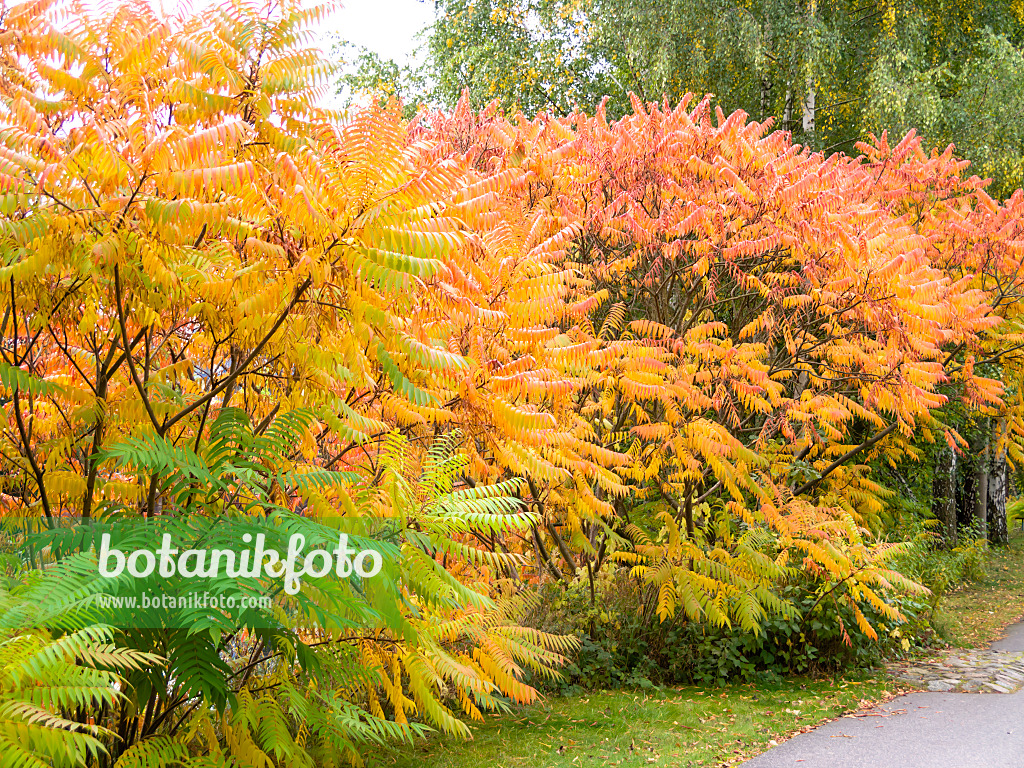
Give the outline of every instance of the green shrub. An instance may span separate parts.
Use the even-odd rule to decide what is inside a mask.
[[[680,613],[663,622],[657,618],[654,594],[629,578],[627,571],[607,568],[591,582],[584,576],[572,581],[541,585],[540,606],[527,623],[546,632],[576,636],[580,646],[559,683],[537,683],[546,687],[578,689],[634,687],[688,683],[711,684],[733,680],[774,679],[787,675],[814,675],[871,667],[888,655],[905,653],[936,642],[936,605],[944,593],[981,576],[986,544],[963,530],[958,547],[944,549],[926,521],[907,514],[896,537],[911,544],[891,562],[894,569],[931,590],[929,595],[892,594],[885,597],[905,618],[897,625],[865,607],[865,617],[881,636],[875,639],[862,630],[852,609],[842,600],[844,585],[827,584],[803,574],[776,588],[786,608],[763,619],[757,632],[686,619]]]
[[[543,631],[576,635],[580,648],[563,672],[564,680],[545,687],[565,690],[645,687],[686,683],[715,684],[735,680],[774,679],[793,674],[820,674],[870,666],[879,662],[887,650],[910,646],[908,627],[886,627],[881,616],[868,614],[867,618],[875,627],[885,627],[885,635],[877,640],[862,632],[851,609],[837,599],[841,591],[811,580],[798,580],[781,587],[779,594],[787,603],[787,609],[764,620],[756,634],[736,626],[715,626],[706,622],[687,620],[680,614],[661,623],[656,615],[653,595],[648,595],[623,571],[607,571],[594,581],[593,592],[587,578],[542,586],[541,605],[528,622]],[[899,606],[913,625],[928,607],[926,600],[903,597]]]
[[[1007,523],[1010,530],[1019,525],[1024,530],[1024,496],[1013,498],[1007,505]]]
[[[933,606],[948,591],[961,585],[979,579],[983,574],[982,565],[987,544],[984,539],[980,539],[968,528],[962,529],[958,537],[958,545],[950,549],[942,547],[939,538],[923,525],[917,525],[904,533],[911,546],[893,560],[893,567],[905,576],[931,589]]]

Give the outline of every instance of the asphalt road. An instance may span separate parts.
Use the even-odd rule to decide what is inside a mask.
[[[948,768],[1024,768],[1024,690],[1015,694],[976,694],[916,693],[900,697],[861,717],[847,716],[800,735],[743,764],[744,768]],[[1024,651],[1024,623],[1011,627],[1006,638],[992,645],[997,650]]]
[[[991,645],[992,649],[997,650],[1020,652],[1024,652],[1024,623],[1018,623],[1008,628],[1007,635],[1004,639],[995,642]]]

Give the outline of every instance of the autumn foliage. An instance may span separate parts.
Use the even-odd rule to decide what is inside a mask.
[[[375,627],[351,632],[353,672],[334,701],[363,708],[322,726],[386,737],[417,719],[457,732],[456,716],[535,697],[523,670],[550,673],[572,644],[517,625],[533,583],[623,568],[657,596],[657,614],[756,629],[766,614],[787,609],[777,587],[801,572],[853,611],[863,632],[875,635],[865,609],[891,627],[901,618],[889,597],[920,588],[886,565],[902,545],[886,541],[882,516],[888,491],[876,470],[882,458],[913,456],[923,440],[965,447],[940,410],[953,398],[1003,420],[1002,443],[1016,462],[1024,431],[1021,368],[1007,352],[1019,346],[1024,194],[995,202],[949,150],[928,153],[912,135],[892,147],[883,135],[855,158],[807,153],[782,133],[692,97],[677,105],[640,103],[621,121],[580,114],[561,120],[458,109],[402,122],[398,107],[337,115],[316,106],[328,71],[308,39],[308,27],[329,10],[233,1],[194,16],[163,18],[142,1],[99,10],[42,0],[8,8],[0,18],[0,296],[3,306],[2,496],[6,515],[60,517],[174,513],[192,497],[172,494],[174,468],[116,447],[147,445],[151,455],[206,462],[214,426],[238,408],[253,440],[291,413],[297,441],[276,459],[289,476],[327,479],[268,489],[276,501],[312,514],[397,516],[405,521],[403,598],[407,635]],[[278,721],[266,712],[279,679],[260,685],[223,688],[224,737],[200,722],[188,734],[244,762],[262,749],[281,765],[304,752],[298,688]],[[174,751],[167,728],[178,717],[121,727],[119,749]],[[274,729],[257,723],[282,723],[293,731],[276,753],[264,741]],[[212,693],[201,687],[155,706],[185,706]],[[466,519],[453,524],[446,503],[453,492]],[[511,499],[504,508],[472,506],[489,498]],[[1002,380],[985,373],[994,360],[1003,364]]]

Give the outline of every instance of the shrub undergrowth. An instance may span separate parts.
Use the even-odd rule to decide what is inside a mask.
[[[881,616],[866,611],[868,620],[880,631],[876,640],[862,630],[850,608],[834,597],[833,587],[802,575],[778,587],[786,608],[768,616],[754,632],[735,625],[716,625],[704,620],[693,621],[680,614],[659,622],[653,596],[621,570],[600,572],[591,584],[585,573],[570,582],[548,582],[538,587],[541,599],[529,622],[543,631],[577,636],[580,648],[563,672],[563,680],[542,684],[548,689],[567,693],[588,689],[642,688],[689,683],[720,684],[736,681],[774,681],[790,675],[826,675],[875,666],[888,656],[904,654],[942,641],[935,622],[937,603],[949,590],[980,577],[987,544],[963,531],[958,547],[945,550],[926,526],[920,524],[903,533],[903,540],[912,542],[893,564],[898,571],[929,588],[931,595],[890,594],[886,598],[905,618],[900,624],[887,624]]]

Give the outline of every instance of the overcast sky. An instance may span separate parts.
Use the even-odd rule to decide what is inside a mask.
[[[393,59],[400,64],[411,63],[413,51],[423,43],[415,37],[434,21],[434,0],[342,0],[342,8],[325,21],[321,29],[316,30],[324,50],[329,52],[336,35],[358,46],[367,48],[385,59]],[[218,0],[151,0],[156,7],[169,15],[188,7],[194,13]],[[324,106],[341,107],[339,96],[328,95]],[[97,6],[116,0],[84,0]],[[349,57],[356,52],[349,50]]]
[[[344,6],[330,25],[331,29],[356,44],[370,49],[382,56],[404,62],[416,46],[413,36],[433,21],[434,4],[431,0],[343,0]]]
[[[320,31],[326,43],[332,33],[337,34],[359,46],[366,47],[386,59],[394,59],[400,63],[407,63],[418,42],[414,39],[415,35],[434,21],[434,0],[341,0],[343,8],[331,17]],[[195,11],[208,6],[217,0],[155,0],[155,4],[169,14],[186,7]],[[84,0],[98,5],[114,0]]]

